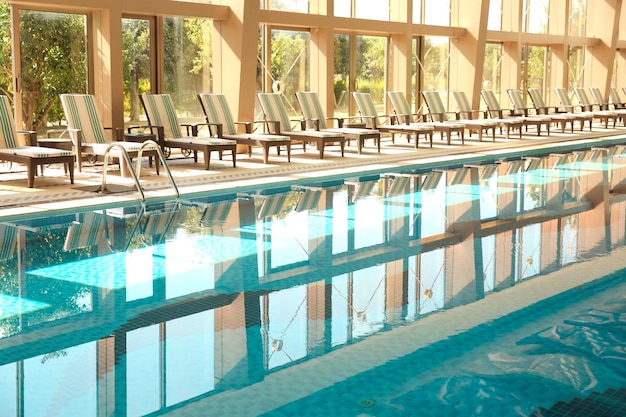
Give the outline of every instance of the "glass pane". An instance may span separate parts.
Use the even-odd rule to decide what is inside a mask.
[[[334,117],[346,117],[350,115],[349,105],[351,100],[349,91],[350,79],[350,36],[342,34],[335,35],[334,46],[334,96],[335,108]]]
[[[424,13],[424,24],[436,25],[443,26],[450,26],[450,0],[425,0]]]
[[[357,52],[356,63],[356,91],[363,92],[369,92],[374,102],[378,108],[378,114],[385,114],[385,100],[386,58],[386,38],[382,37],[366,36],[357,36],[356,41],[356,48]]]
[[[547,47],[537,46],[528,46],[526,49],[527,52],[526,59],[524,59],[522,64],[525,68],[527,72],[527,83],[526,81],[527,88],[539,88],[544,95],[544,102],[549,103],[548,97],[545,96],[549,86],[544,81],[547,79],[546,68]]]
[[[502,45],[498,44],[492,44],[486,43],[483,78],[483,89],[489,89],[494,91],[498,96],[501,90],[501,74],[502,52]]]
[[[164,59],[164,92],[171,94],[181,123],[192,122],[200,122],[204,120],[201,109],[198,103],[197,94],[201,92],[212,92],[212,39],[213,25],[211,20],[186,18],[166,17],[163,21],[163,33],[164,55],[168,59]]]
[[[549,0],[525,0],[524,27],[527,32],[532,33],[548,33]]]
[[[132,125],[137,123],[144,114],[140,100],[140,94],[149,93],[151,90],[150,73],[151,69],[150,28],[150,21],[141,19],[122,19],[123,56],[124,78],[124,113],[125,121]]]
[[[282,93],[286,109],[292,116],[300,115],[295,97],[297,91],[308,91],[310,75],[310,61],[309,57],[310,45],[310,34],[305,32],[278,30],[272,30],[271,35],[271,70],[270,74],[272,82],[271,91]]]
[[[378,1],[374,2],[370,0],[355,0],[355,17],[357,18],[377,20],[390,21],[390,7],[388,1]]]
[[[449,43],[448,38],[440,37],[424,36],[424,57],[421,63],[424,73],[424,90],[448,91],[448,65]]]
[[[587,0],[571,0],[571,11],[569,21],[569,30],[571,36],[585,36],[586,30]]]
[[[422,1],[420,0],[413,0],[413,5],[412,14],[413,12],[412,22],[416,24],[423,23],[421,22],[422,18]]]
[[[21,10],[19,16],[21,63],[21,78],[23,113],[23,128],[30,130],[45,129],[48,123],[60,124],[64,116],[58,94],[67,93],[87,93],[87,61],[86,38],[87,24],[85,15]]]
[[[502,0],[492,0],[489,4],[489,12],[488,23],[487,30],[502,30]]]
[[[11,24],[10,5],[6,3],[0,3],[0,85],[0,93],[8,96],[12,101],[13,93],[13,82],[11,38]]]
[[[261,0],[261,8],[265,9],[283,11],[296,12],[309,13],[309,0]]]
[[[583,79],[585,64],[585,48],[581,46],[572,46],[569,51],[568,64],[568,91],[570,91],[575,87],[584,87]]]
[[[351,4],[352,0],[336,0],[334,3],[334,15],[338,17],[347,17],[347,18],[351,17]]]

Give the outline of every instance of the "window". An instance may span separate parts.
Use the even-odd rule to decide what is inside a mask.
[[[212,69],[211,65],[213,54],[212,43],[213,25],[211,20],[190,18],[166,17],[163,21],[163,48],[164,52],[163,69],[163,91],[171,94],[175,104],[178,115],[182,123],[189,122],[199,122],[204,120],[197,96],[198,92],[212,92]]]
[[[529,33],[536,33],[541,34],[548,33],[549,0],[524,0],[524,30]]]
[[[87,93],[87,19],[86,15],[77,14],[21,10],[19,14],[20,42],[20,81],[19,85],[22,103],[22,123],[24,129],[33,130],[45,129],[48,123],[59,123],[65,118],[59,98],[60,93]]]
[[[136,124],[144,116],[139,94],[149,93],[152,89],[151,76],[152,57],[151,38],[152,36],[151,21],[146,19],[139,19],[123,18],[122,23],[124,82],[124,113],[125,121],[131,125]]]

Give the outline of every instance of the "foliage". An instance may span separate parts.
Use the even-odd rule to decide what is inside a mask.
[[[150,26],[149,21],[137,19],[123,19],[122,29],[124,84],[124,107],[125,113],[130,121],[138,121],[141,113],[142,113],[139,95],[150,91]]]
[[[13,83],[12,64],[11,41],[11,27],[10,6],[6,3],[0,3],[0,87],[0,93],[9,97],[12,102],[13,95]]]
[[[29,129],[37,130],[46,126],[48,120],[57,121],[63,119],[63,113],[58,96],[63,93],[84,93],[86,89],[86,16],[64,13],[42,12],[25,10],[20,13],[21,55],[21,75],[24,126]]]
[[[164,69],[164,91],[171,93],[177,109],[181,114],[198,114],[200,109],[196,97],[196,93],[212,91],[212,69],[210,64],[212,60],[212,21],[205,19],[188,19],[164,17],[163,31],[164,59],[163,63]]]

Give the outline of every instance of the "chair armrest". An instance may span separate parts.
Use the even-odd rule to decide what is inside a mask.
[[[308,126],[312,126],[315,131],[319,131],[320,129],[320,120],[316,118],[302,118],[300,121],[302,130],[307,130]]]
[[[262,123],[265,123],[268,131],[268,133],[278,135],[280,135],[281,131],[280,126],[280,121],[271,121],[267,120]]]
[[[220,123],[208,123],[208,128],[211,136],[213,136],[220,138],[222,137],[223,133],[223,125]],[[214,127],[216,131],[216,134],[214,135],[213,131]]]
[[[250,134],[248,133],[252,133],[252,126],[251,122],[243,122],[237,121],[236,120],[235,125],[243,125],[245,128],[245,133]]]
[[[327,117],[326,120],[329,121],[337,121],[338,128],[342,128],[344,123],[345,118],[341,117]]]

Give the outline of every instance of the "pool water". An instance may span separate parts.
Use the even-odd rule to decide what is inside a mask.
[[[423,170],[416,168],[231,194],[59,213],[42,217],[8,219],[0,224],[0,416],[141,416],[146,415],[215,416],[520,416],[595,415],[592,407],[602,407],[606,415],[622,415],[626,386],[626,149],[618,146]]]

